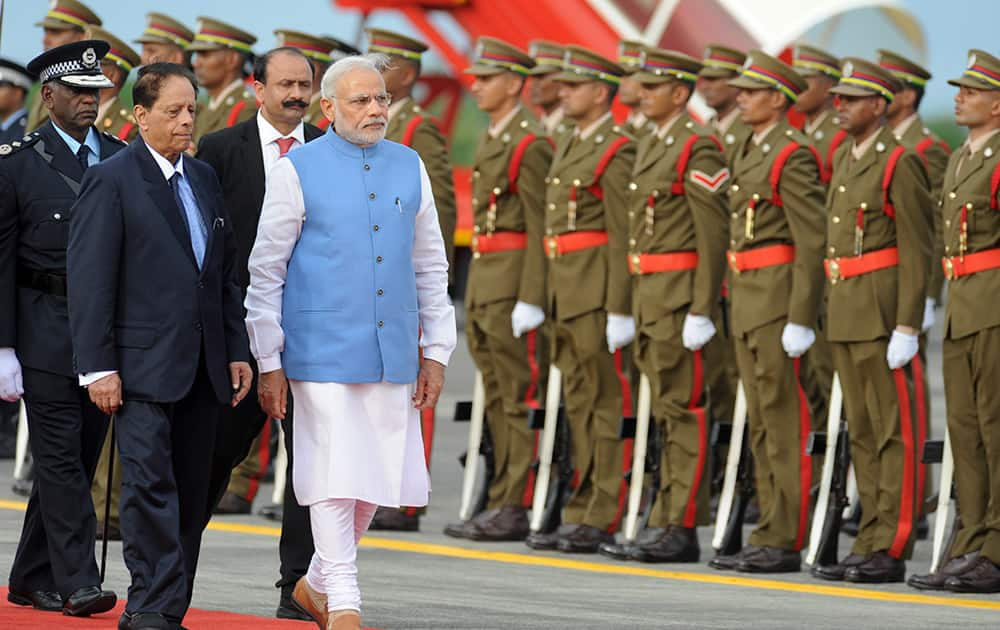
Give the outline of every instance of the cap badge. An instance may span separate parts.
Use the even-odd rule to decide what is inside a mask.
[[[87,48],[83,53],[81,59],[84,66],[88,68],[93,68],[97,66],[97,54],[93,48]]]
[[[843,67],[842,72],[842,77],[847,78],[852,76],[854,68],[852,62],[846,62]]]
[[[975,53],[971,53],[969,57],[967,66],[971,68],[971,67],[975,66],[977,61],[977,57]]]

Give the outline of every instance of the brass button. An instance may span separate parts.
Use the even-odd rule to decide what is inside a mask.
[[[376,194],[375,192],[371,192],[368,197],[372,200],[376,199]]]
[[[832,222],[836,224],[840,222],[840,217],[838,216],[833,216],[832,218]]]
[[[636,239],[632,238],[634,239],[629,239],[629,243],[630,247],[634,247],[636,244]]]
[[[629,185],[629,189],[633,191],[637,190],[638,187],[636,183],[634,182],[630,182]]]
[[[549,203],[547,207],[548,207],[548,210],[552,211],[556,210],[556,204],[552,203]]]
[[[945,253],[950,253],[950,246],[945,246]]]
[[[956,194],[953,190],[952,192],[949,192],[948,195],[949,199],[955,199],[957,195]]]
[[[739,213],[737,212],[732,212],[731,215],[732,219],[738,219],[739,215]]]
[[[628,213],[629,219],[634,218],[635,214],[635,212],[631,210]]]
[[[555,185],[559,185],[561,182],[560,183],[560,179],[561,178],[555,177],[552,179],[552,183]]]
[[[731,247],[735,247],[736,245],[737,244],[735,239],[731,239],[730,241],[730,245]]]
[[[836,255],[835,254],[836,252],[836,248],[832,246],[828,248],[828,252],[830,256]]]
[[[733,192],[737,192],[741,189],[740,188],[738,184],[733,184],[730,188],[731,191]]]
[[[846,192],[846,187],[842,185],[841,184],[838,188],[838,191],[842,193],[845,192]]]
[[[946,227],[950,227],[951,221],[949,220],[945,220],[945,225]]]

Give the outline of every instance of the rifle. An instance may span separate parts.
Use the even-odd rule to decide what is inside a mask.
[[[754,493],[752,465],[749,431],[747,424],[747,402],[742,380],[738,385],[727,458],[726,471],[719,503],[712,545],[719,555],[732,555],[738,553],[742,547],[742,530],[746,509]]]
[[[548,377],[544,420],[536,481],[533,495],[532,512],[530,526],[531,532],[549,531],[547,526],[552,519],[551,509],[548,500],[552,478],[551,472],[560,416],[561,380],[561,371],[552,363]],[[556,491],[556,519],[558,516],[560,501],[559,480],[562,475],[557,475],[555,487],[551,489]]]
[[[839,376],[835,373],[833,379],[826,432],[814,432],[810,434],[806,452],[812,455],[825,454],[818,499],[815,507],[806,563],[815,566],[828,566],[838,564],[838,540],[844,516],[844,509],[848,503],[847,489],[850,464],[849,439],[846,422],[842,421],[843,394]]]

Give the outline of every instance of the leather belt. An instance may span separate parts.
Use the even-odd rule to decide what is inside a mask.
[[[18,267],[17,272],[17,283],[19,287],[33,289],[41,292],[47,294],[60,297],[66,297],[67,293],[66,276],[60,275],[26,269]]]
[[[630,273],[637,275],[688,270],[697,268],[698,256],[697,251],[679,251],[666,253],[648,254],[632,254],[628,256],[628,261]]]
[[[1000,268],[1000,247],[960,256],[942,258],[942,264],[946,278],[950,280],[983,271]]]
[[[546,236],[543,240],[547,257],[553,259],[566,254],[586,249],[607,245],[609,241],[608,233],[604,231],[579,231],[553,236]]]
[[[745,271],[774,266],[789,264],[795,261],[795,246],[785,244],[762,247],[739,252],[727,251],[727,258],[730,269],[737,275]]]
[[[471,249],[476,256],[483,254],[515,250],[526,250],[528,241],[526,232],[519,232],[505,231],[488,234],[478,234],[474,235],[471,241]]]
[[[898,247],[889,247],[864,253],[860,256],[825,259],[824,264],[825,272],[832,285],[836,284],[841,280],[896,266],[898,265]]]

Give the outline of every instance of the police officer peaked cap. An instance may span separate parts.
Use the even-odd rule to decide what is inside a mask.
[[[110,49],[109,43],[99,40],[84,40],[63,45],[44,52],[29,62],[26,68],[32,73],[37,74],[43,84],[52,81],[57,81],[71,87],[90,89],[113,88],[114,84],[104,76],[101,70],[101,61]]]

